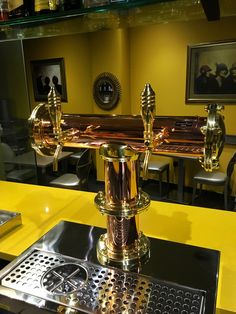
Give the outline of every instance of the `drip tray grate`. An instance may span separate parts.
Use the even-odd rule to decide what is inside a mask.
[[[2,278],[1,285],[21,292],[25,294],[36,296],[46,300],[58,303],[60,305],[68,307],[88,313],[131,314],[145,313],[180,314],[188,314],[204,313],[204,308],[205,292],[201,290],[195,289],[134,273],[127,272],[109,267],[105,267],[82,260],[76,259],[58,254],[35,250],[22,261],[9,271],[9,273]]]

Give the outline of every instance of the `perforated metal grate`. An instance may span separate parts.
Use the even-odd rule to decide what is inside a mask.
[[[120,314],[129,313],[141,314],[147,313],[178,314],[195,314],[204,312],[204,306],[205,292],[176,284],[162,281],[149,277],[134,273],[125,272],[121,270],[108,267],[104,267],[80,260],[52,253],[40,251],[34,251],[25,260],[21,262],[3,278],[1,284],[6,287],[13,289],[67,306],[89,313],[99,313]]]

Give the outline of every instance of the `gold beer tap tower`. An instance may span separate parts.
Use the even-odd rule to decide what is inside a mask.
[[[138,269],[150,258],[150,246],[148,238],[139,230],[139,214],[148,208],[150,201],[149,196],[138,187],[139,170],[139,159],[140,153],[144,153],[143,173],[144,177],[147,171],[149,158],[152,153],[163,154],[179,154],[194,155],[199,158],[201,163],[206,170],[210,171],[217,167],[219,156],[222,150],[224,135],[223,117],[217,112],[222,108],[217,105],[211,105],[208,109],[209,119],[198,117],[186,118],[184,128],[188,128],[191,119],[191,131],[180,133],[179,120],[175,118],[158,119],[155,114],[155,94],[150,85],[146,84],[141,96],[141,116],[89,115],[78,115],[62,114],[61,109],[60,99],[53,87],[48,96],[48,103],[38,105],[33,111],[29,120],[31,129],[32,147],[41,155],[54,156],[54,169],[57,170],[57,158],[63,147],[94,148],[99,150],[100,155],[104,161],[105,177],[105,191],[97,194],[95,198],[95,204],[101,213],[107,215],[107,232],[100,237],[97,244],[97,258],[101,264],[115,266],[125,270]],[[179,143],[183,143],[186,140],[188,152],[178,152]]]

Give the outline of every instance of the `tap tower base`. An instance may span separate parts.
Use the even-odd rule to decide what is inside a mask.
[[[140,268],[142,264],[148,260],[150,255],[150,246],[148,238],[139,231],[139,225],[138,214],[147,209],[150,203],[150,197],[138,188],[138,176],[139,166],[138,158],[139,154],[133,150],[126,144],[112,142],[102,145],[100,149],[100,156],[104,159],[105,173],[105,193],[99,192],[95,198],[95,203],[101,213],[107,215],[107,233],[102,235],[99,239],[97,245],[97,258],[102,265],[110,265],[127,270]]]

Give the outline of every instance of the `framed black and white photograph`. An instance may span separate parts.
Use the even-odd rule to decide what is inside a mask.
[[[55,58],[53,59],[48,59],[31,61],[31,69],[33,84],[35,101],[47,101],[47,97],[51,87],[54,87],[61,97],[61,101],[67,102],[67,97],[66,82],[65,73],[64,58]]]
[[[226,103],[236,103],[236,41],[229,41],[227,42],[220,42],[203,44],[188,46],[187,60],[186,93],[186,102],[204,102],[211,103],[215,102]]]

